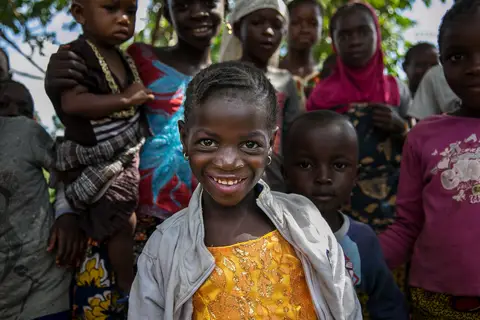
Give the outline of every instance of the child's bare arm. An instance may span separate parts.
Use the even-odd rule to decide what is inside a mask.
[[[133,106],[137,106],[154,99],[154,97],[149,90],[139,83],[134,83],[122,93],[118,94],[106,94],[102,95],[89,93],[86,87],[78,86],[63,93],[61,101],[62,109],[66,114],[76,115],[91,119],[98,119],[106,117],[113,113],[127,109]]]

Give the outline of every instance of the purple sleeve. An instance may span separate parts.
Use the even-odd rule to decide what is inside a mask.
[[[395,223],[380,235],[380,241],[385,258],[390,269],[395,269],[408,261],[412,253],[415,242],[424,224],[424,217],[422,197],[423,191],[422,170],[421,159],[419,153],[411,141],[414,136],[410,135],[405,144],[402,157],[399,186],[398,189],[396,207],[397,214]]]

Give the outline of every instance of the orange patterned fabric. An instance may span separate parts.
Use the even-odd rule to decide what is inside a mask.
[[[193,299],[194,313],[193,320],[231,319],[236,320],[259,319],[282,319],[301,320],[317,319],[311,296],[307,286],[302,266],[292,246],[282,237],[278,231],[274,231],[258,239],[226,247],[214,247],[208,248],[216,260],[216,268],[207,280],[194,295]]]

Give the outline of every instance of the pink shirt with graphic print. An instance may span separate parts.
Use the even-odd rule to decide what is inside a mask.
[[[399,266],[411,259],[410,285],[432,292],[449,294],[457,296],[480,296],[480,119],[442,115],[429,118],[421,122],[409,133],[402,156],[400,182],[397,197],[397,221],[379,237],[385,257],[390,268]]]

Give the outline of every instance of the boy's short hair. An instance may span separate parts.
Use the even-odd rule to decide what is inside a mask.
[[[295,147],[295,142],[293,139],[297,130],[301,130],[303,132],[312,128],[325,127],[334,124],[342,123],[346,124],[351,125],[350,121],[346,116],[330,110],[317,110],[315,111],[307,112],[300,115],[294,119],[294,120],[290,125],[285,136],[284,155],[287,155],[290,149]]]

